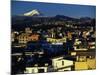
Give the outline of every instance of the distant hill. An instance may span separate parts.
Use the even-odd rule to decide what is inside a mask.
[[[31,15],[28,16],[27,14],[27,16],[23,15],[17,16],[13,16],[11,17],[12,23],[12,28],[16,30],[21,30],[25,28],[26,27],[33,27],[35,24],[35,26],[38,25],[38,26],[41,25],[46,25],[44,24],[48,25],[48,23],[56,22],[61,21],[62,23],[62,21],[66,23],[67,22],[69,22],[73,24],[84,25],[94,25],[95,27],[95,19],[89,18],[89,17],[75,18],[70,17],[62,15],[58,15],[51,17],[46,17],[48,16],[44,17],[46,16],[41,16],[34,14],[34,15],[29,16]],[[33,14],[33,10],[32,13]],[[53,25],[55,25],[54,23]]]

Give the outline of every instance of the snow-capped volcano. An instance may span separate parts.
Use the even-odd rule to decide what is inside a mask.
[[[24,16],[31,16],[40,15],[40,14],[38,10],[33,10],[31,11],[30,11],[26,13],[24,13]]]

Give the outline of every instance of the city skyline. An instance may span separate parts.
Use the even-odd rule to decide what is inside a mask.
[[[65,4],[50,3],[36,2],[31,2],[17,1],[12,1],[11,7],[12,15],[12,16],[17,15],[23,15],[23,14],[35,9],[36,10],[38,10],[41,14],[42,12],[43,16],[50,16],[63,15],[76,18],[86,17],[95,18],[96,17],[95,13],[96,15],[95,9],[96,11],[96,7],[94,6],[83,5],[79,5]]]

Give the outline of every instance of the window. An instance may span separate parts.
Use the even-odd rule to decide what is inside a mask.
[[[34,69],[32,69],[32,73],[34,73]]]
[[[62,61],[62,65],[64,65],[64,61]]]
[[[38,71],[39,73],[43,73],[44,71],[44,69],[39,69]]]

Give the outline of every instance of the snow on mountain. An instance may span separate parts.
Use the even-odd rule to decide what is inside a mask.
[[[24,13],[24,16],[31,16],[40,15],[40,14],[38,10],[33,10],[31,11],[30,11],[26,13]]]

